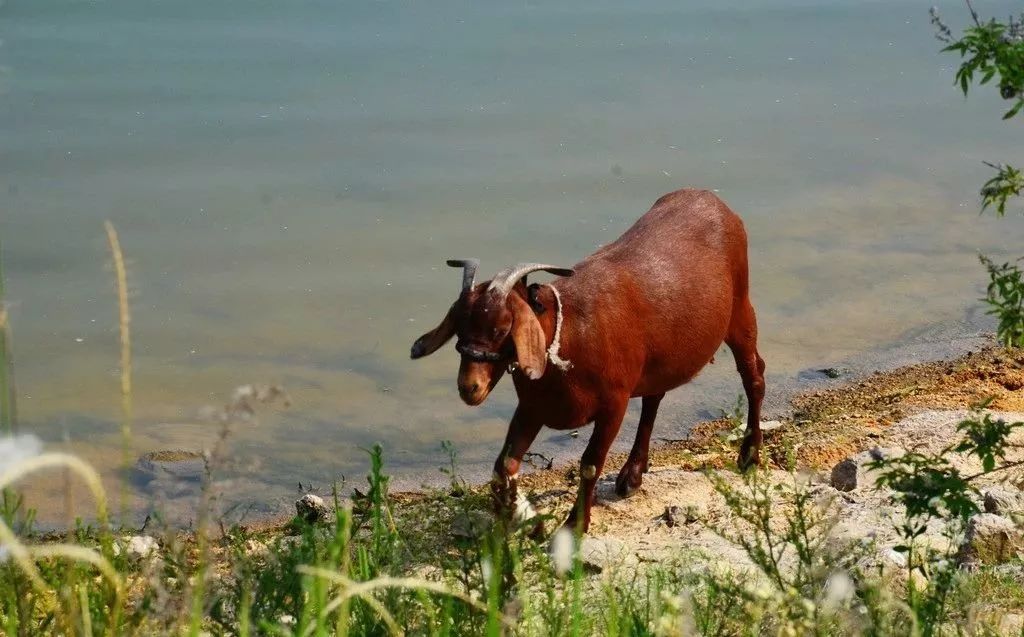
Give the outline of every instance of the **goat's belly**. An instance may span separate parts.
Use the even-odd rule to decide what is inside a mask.
[[[649,357],[644,367],[643,372],[632,393],[634,397],[664,393],[689,382],[709,363],[721,346],[725,335],[718,336],[717,331],[713,338],[692,339],[681,339],[670,348],[658,349],[667,353]]]

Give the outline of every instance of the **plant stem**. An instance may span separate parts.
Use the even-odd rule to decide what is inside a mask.
[[[0,432],[10,435],[17,433],[17,418],[16,399],[11,331],[8,316],[4,302],[5,294],[5,283],[2,262],[2,250],[0,250]]]
[[[126,265],[117,232],[111,221],[105,221],[105,227],[114,266],[118,297],[120,348],[120,373],[122,413],[121,427],[124,470],[128,469],[132,461],[131,444],[132,412],[132,361],[130,328],[131,318],[128,297]],[[126,487],[122,484],[121,501],[121,522],[124,523],[128,506]]]

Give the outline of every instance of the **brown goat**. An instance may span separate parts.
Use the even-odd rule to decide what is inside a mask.
[[[686,188],[664,196],[616,241],[602,248],[569,270],[540,264],[523,264],[500,272],[490,281],[474,285],[477,260],[447,262],[464,269],[462,291],[439,326],[416,340],[411,353],[413,359],[433,353],[455,334],[462,359],[458,376],[459,395],[469,406],[482,403],[507,369],[511,372],[519,400],[494,470],[492,488],[500,511],[511,512],[517,505],[516,478],[523,457],[543,426],[566,431],[594,421],[595,427],[581,460],[579,494],[566,525],[588,530],[595,487],[609,449],[619,431],[630,397],[642,397],[642,408],[634,446],[616,481],[616,492],[623,497],[638,489],[648,468],[649,441],[659,404],[666,392],[692,380],[711,359],[724,341],[732,350],[749,404],[747,429],[737,460],[742,469],[757,463],[761,442],[760,409],[764,393],[764,362],[758,354],[755,313],[748,296],[747,237],[741,220],[714,193]],[[563,276],[548,285],[526,285],[526,275],[539,269]]]

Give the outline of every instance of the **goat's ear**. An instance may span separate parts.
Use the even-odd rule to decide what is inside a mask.
[[[411,359],[417,359],[433,353],[447,342],[455,333],[455,325],[456,301],[451,307],[442,321],[437,327],[418,338],[414,343],[411,349]]]
[[[539,322],[527,301],[521,295],[513,293],[509,295],[509,308],[513,314],[512,336],[514,342],[519,366],[529,379],[538,379],[543,376],[546,367],[547,357],[544,333]]]

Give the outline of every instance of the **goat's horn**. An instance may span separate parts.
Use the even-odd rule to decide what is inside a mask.
[[[507,296],[518,281],[523,277],[535,271],[545,271],[560,276],[570,276],[575,272],[572,269],[559,267],[551,265],[535,263],[522,263],[506,269],[496,274],[491,283],[489,289],[495,290],[499,290],[502,295]]]
[[[463,268],[462,292],[464,292],[472,288],[475,282],[475,274],[480,262],[476,259],[457,259],[447,260],[447,265],[451,267]]]

